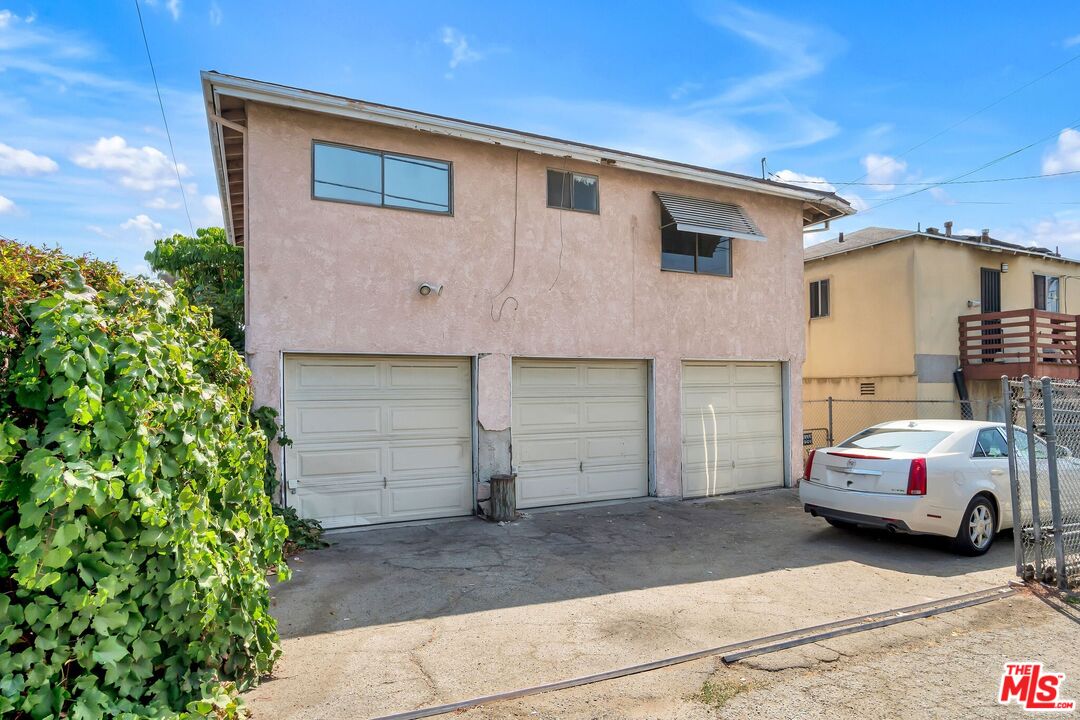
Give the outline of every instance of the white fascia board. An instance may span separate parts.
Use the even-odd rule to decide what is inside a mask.
[[[241,99],[326,114],[330,114],[382,125],[387,125],[528,151],[550,156],[566,158],[764,194],[799,200],[830,210],[831,216],[813,224],[854,214],[854,209],[839,200],[812,192],[739,177],[650,158],[622,153],[458,120],[431,115],[283,86],[207,72],[202,72],[204,83],[209,83],[213,92]]]

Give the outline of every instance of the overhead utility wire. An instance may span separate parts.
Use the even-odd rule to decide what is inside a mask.
[[[149,46],[142,15],[139,0],[134,0],[142,36],[152,76],[172,159],[176,176],[182,197],[184,207],[192,237],[195,233],[185,192],[180,174],[173,142],[167,120],[161,93]]]
[[[799,180],[797,184],[802,185],[818,184],[820,185],[849,186],[855,185],[872,187],[887,186],[931,186],[969,184],[980,184],[1038,179],[1080,174],[1080,170],[1071,170],[1052,173],[974,180],[944,181],[902,182],[859,182],[855,181],[847,182],[835,182],[827,180]],[[770,171],[769,175],[781,182],[791,182]]]
[[[1056,131],[1024,146],[996,158],[972,170],[968,171],[942,182],[888,198],[868,208],[864,212],[868,212],[889,204],[898,200],[906,198],[946,184],[952,184],[961,179],[969,176],[1034,147],[1058,136],[1061,131]],[[1074,121],[1065,129],[1075,129],[1080,126],[1080,121]]]
[[[924,140],[910,147],[895,157],[898,159],[904,157],[915,150],[931,142],[1007,99],[1013,96],[1080,59],[1080,54],[1077,54],[1046,72],[982,107]],[[867,170],[864,174],[847,184],[853,184],[868,176],[871,172]]]

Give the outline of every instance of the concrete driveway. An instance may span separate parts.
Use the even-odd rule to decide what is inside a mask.
[[[958,558],[936,540],[840,531],[803,513],[794,490],[777,490],[696,502],[650,501],[540,513],[503,526],[475,520],[383,529],[332,536],[333,547],[304,554],[293,563],[294,580],[275,589],[274,611],[279,621],[285,651],[274,676],[245,697],[257,718],[366,718],[569,678],[797,628],[992,587],[1011,579],[1011,536],[1005,535],[983,558]]]

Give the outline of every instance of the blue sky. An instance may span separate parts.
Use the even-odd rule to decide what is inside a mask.
[[[326,2],[241,4],[221,0],[141,0],[193,225],[219,224],[220,216],[198,78],[204,68],[630,150],[756,175],[764,155],[770,171],[790,180],[829,180],[865,212],[832,226],[834,231],[877,225],[911,228],[953,220],[958,231],[990,228],[996,238],[1061,247],[1063,253],[1080,257],[1080,173],[1033,180],[941,186],[877,207],[882,201],[926,186],[900,184],[947,180],[1041,139],[1041,143],[964,179],[987,179],[1080,171],[1080,58],[1011,96],[1003,97],[1080,54],[1080,6],[1076,3],[866,3],[569,3]],[[144,271],[143,255],[157,236],[189,230],[132,1],[0,4],[0,235],[115,259],[128,271]],[[999,99],[998,103],[919,148],[909,149]]]

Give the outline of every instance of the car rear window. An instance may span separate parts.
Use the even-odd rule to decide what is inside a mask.
[[[850,438],[840,445],[841,448],[856,448],[870,450],[894,451],[912,453],[926,453],[930,451],[952,433],[946,431],[900,428],[869,428]]]

